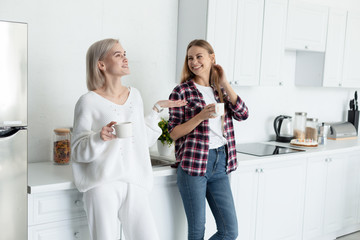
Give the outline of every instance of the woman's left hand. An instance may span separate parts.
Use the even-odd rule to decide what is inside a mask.
[[[164,108],[181,107],[186,105],[187,103],[187,101],[185,100],[179,100],[175,101],[169,100],[161,100],[157,102],[158,105],[163,108]]]

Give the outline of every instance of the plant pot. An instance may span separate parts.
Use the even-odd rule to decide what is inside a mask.
[[[157,147],[159,155],[164,156],[168,156],[172,153],[173,147],[173,143],[170,147],[168,144],[161,144],[163,143],[159,140],[157,140]]]

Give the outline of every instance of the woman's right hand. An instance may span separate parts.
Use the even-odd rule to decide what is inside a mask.
[[[203,120],[205,120],[210,118],[214,118],[217,116],[214,116],[216,112],[215,111],[215,104],[208,104],[210,105],[206,105],[202,111],[198,114],[200,119]]]
[[[108,141],[112,140],[116,138],[116,135],[113,134],[114,128],[113,130],[112,126],[117,123],[115,121],[111,121],[111,122],[102,128],[100,134],[100,138],[104,141]]]

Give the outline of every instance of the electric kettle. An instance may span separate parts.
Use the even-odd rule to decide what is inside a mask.
[[[291,116],[281,115],[276,117],[273,124],[274,126],[274,130],[276,134],[276,141],[281,142],[290,142],[293,137],[292,121],[292,117]]]

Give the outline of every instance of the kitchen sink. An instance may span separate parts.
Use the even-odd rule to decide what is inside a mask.
[[[169,166],[175,163],[176,162],[166,160],[152,159],[151,160],[152,167],[156,167]]]

